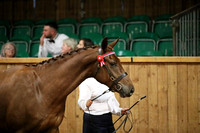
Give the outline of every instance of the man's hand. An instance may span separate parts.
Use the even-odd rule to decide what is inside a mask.
[[[93,100],[92,102],[90,98],[86,103],[86,107],[90,107],[93,102]]]
[[[129,112],[129,108],[124,108],[121,110],[121,114],[125,115],[126,114]]]
[[[44,38],[47,37],[43,34],[40,39],[40,45],[43,46],[44,42]]]

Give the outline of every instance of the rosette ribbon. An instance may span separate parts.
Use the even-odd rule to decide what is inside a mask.
[[[107,65],[106,64],[104,60],[104,58],[110,55],[115,54],[115,53],[116,52],[112,51],[110,52],[109,52],[103,55],[98,55],[97,59],[100,63],[100,66],[103,67],[103,65]]]

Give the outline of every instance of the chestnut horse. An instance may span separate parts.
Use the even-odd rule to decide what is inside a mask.
[[[85,79],[89,77],[95,77],[98,81],[107,85],[114,91],[118,91],[122,97],[127,97],[131,96],[134,90],[133,84],[123,69],[119,60],[113,52],[113,48],[118,40],[115,41],[108,45],[107,44],[107,38],[105,38],[102,43],[101,47],[97,46],[74,50],[68,53],[42,62],[34,65],[18,66],[5,70],[0,72],[0,133],[60,133],[58,128],[62,121],[64,116],[65,102],[68,95]],[[102,67],[100,67],[97,57],[99,54],[103,55],[107,53],[112,53],[102,58],[104,59],[100,61],[106,64]]]

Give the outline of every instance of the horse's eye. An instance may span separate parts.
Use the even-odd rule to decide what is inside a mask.
[[[110,64],[111,66],[115,66],[118,65],[114,62],[111,62]]]

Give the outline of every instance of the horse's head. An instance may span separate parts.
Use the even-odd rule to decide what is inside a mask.
[[[117,56],[115,55],[113,47],[115,46],[119,39],[113,42],[108,45],[108,43],[107,38],[104,38],[104,40],[102,42],[101,48],[99,48],[99,55],[97,58],[99,62],[98,70],[97,70],[95,78],[102,83],[107,84],[105,85],[109,86],[110,90],[115,91],[119,93],[121,97],[127,97],[132,95],[134,91],[134,87],[129,77],[125,71],[124,70]]]

